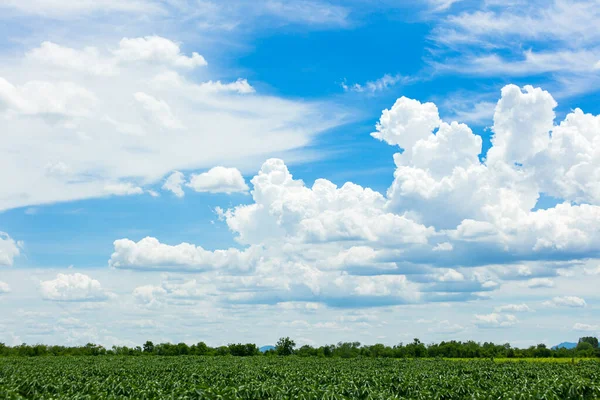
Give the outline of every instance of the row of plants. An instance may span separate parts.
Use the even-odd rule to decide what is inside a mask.
[[[575,363],[533,363],[529,362],[497,363],[487,360],[474,360],[459,362],[448,360],[355,358],[351,359],[334,358],[270,357],[249,357],[245,358],[188,356],[182,357],[39,357],[35,358],[7,357],[0,359],[0,398],[5,399],[288,399],[533,399],[600,399],[600,362],[592,360]]]

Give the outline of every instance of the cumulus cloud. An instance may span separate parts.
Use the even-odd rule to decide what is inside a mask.
[[[137,242],[127,239],[119,239],[114,242],[114,251],[109,262],[110,267],[125,269],[157,269],[192,270],[219,269],[246,270],[252,268],[253,264],[261,258],[260,247],[252,247],[243,251],[233,248],[226,250],[207,251],[201,247],[186,243],[172,246],[161,243],[156,238],[147,237]]]
[[[0,231],[0,267],[5,266],[9,267],[13,265],[14,258],[20,255],[20,248],[22,243],[17,242],[13,239],[6,233]]]
[[[219,92],[234,92],[240,94],[245,94],[254,93],[255,89],[250,85],[246,79],[240,79],[236,80],[238,81],[227,83],[223,83],[220,81],[210,81],[202,83],[198,86],[201,91],[218,93]]]
[[[576,110],[570,114],[558,125],[554,124],[556,102],[548,92],[532,87],[519,88],[509,84],[503,90],[494,115],[492,146],[484,164],[479,159],[482,141],[465,124],[441,122],[435,104],[400,98],[390,110],[384,110],[373,136],[403,150],[393,157],[396,164],[395,179],[388,191],[388,209],[398,212],[408,212],[416,220],[439,229],[455,229],[447,231],[456,250],[457,244],[470,242],[472,246],[483,246],[488,243],[502,253],[509,247],[516,253],[524,254],[534,252],[547,255],[568,251],[584,254],[594,252],[594,245],[600,239],[592,226],[600,216],[595,198],[597,189],[593,178],[598,161],[593,161],[597,147],[592,137],[597,130],[598,118]],[[532,211],[541,193],[547,193],[567,201],[551,209]],[[581,143],[588,147],[574,147],[572,143]],[[586,170],[585,176],[577,173],[579,169]],[[548,173],[560,169],[564,174]],[[564,154],[582,155],[571,157]]]
[[[184,174],[178,171],[174,171],[166,180],[162,187],[162,189],[170,191],[177,197],[184,197],[185,194],[182,188],[182,186],[185,182]]]
[[[254,204],[239,206],[222,213],[223,218],[231,230],[238,234],[238,241],[247,244],[284,239],[298,242],[311,243],[338,241],[369,241],[399,245],[403,244],[426,243],[433,230],[414,222],[407,217],[386,212],[384,196],[370,189],[348,183],[339,188],[330,181],[323,179],[316,180],[311,188],[305,186],[303,181],[295,180],[282,160],[278,159],[270,159],[265,162],[258,174],[251,181],[254,188],[252,192]]]
[[[240,171],[236,168],[228,168],[220,166],[211,168],[209,171],[199,174],[193,174],[187,186],[198,192],[221,193],[247,192],[248,188]]]
[[[555,297],[551,300],[542,303],[547,306],[567,307],[578,308],[585,307],[586,303],[584,299],[576,296],[564,296],[560,297]]]
[[[65,274],[59,273],[55,279],[40,282],[40,289],[43,299],[55,301],[71,301],[78,302],[101,301],[108,300],[111,294],[103,289],[100,282],[84,274],[79,273],[71,274]]]
[[[505,328],[513,326],[519,321],[514,315],[509,314],[491,313],[492,314],[480,315],[475,315],[475,323],[478,327],[483,328]]]
[[[120,41],[118,49],[113,52],[119,61],[132,62],[159,62],[169,64],[176,67],[193,68],[200,66],[206,66],[207,62],[202,56],[195,52],[190,56],[182,55],[179,45],[168,39],[157,36],[147,36],[142,38],[124,38]]]
[[[534,311],[526,304],[506,304],[508,305],[499,306],[495,308],[495,312],[499,313],[506,312],[529,312]]]

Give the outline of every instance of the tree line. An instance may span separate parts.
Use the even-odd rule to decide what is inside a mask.
[[[489,342],[462,341],[445,341],[426,345],[416,338],[411,343],[388,346],[383,344],[363,345],[359,342],[340,342],[335,345],[315,347],[308,345],[297,347],[295,341],[288,337],[280,338],[275,347],[262,353],[256,344],[251,343],[212,347],[203,342],[191,345],[184,343],[173,344],[169,343],[155,344],[149,340],[142,346],[131,347],[123,346],[113,346],[108,349],[100,345],[89,343],[84,346],[54,346],[45,344],[8,346],[0,342],[0,356],[104,356],[108,355],[127,356],[237,356],[241,357],[256,356],[284,356],[353,358],[358,357],[393,358],[543,358],[600,357],[600,350],[597,337],[581,337],[574,349],[552,349],[543,344],[522,349],[513,347],[508,343],[500,345]]]

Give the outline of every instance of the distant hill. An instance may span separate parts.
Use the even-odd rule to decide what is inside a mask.
[[[265,352],[269,351],[270,350],[274,350],[275,348],[275,346],[269,345],[265,345],[267,346],[263,346],[259,348],[260,351],[264,353]]]
[[[577,343],[569,342],[563,342],[551,348],[554,349],[558,349],[563,348],[568,349],[572,349],[577,347]]]

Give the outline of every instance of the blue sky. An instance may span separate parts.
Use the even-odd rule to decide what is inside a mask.
[[[18,0],[0,4],[0,233],[0,343],[138,344],[146,340],[218,344],[241,340],[267,344],[286,334],[301,343],[322,344],[346,340],[394,344],[417,337],[426,342],[453,339],[489,340],[523,346],[544,342],[550,345],[600,332],[600,299],[595,289],[600,275],[598,223],[600,219],[600,29],[596,28],[600,5],[597,0],[566,2],[426,0],[416,2],[288,0],[214,2],[199,0],[72,1]]]

